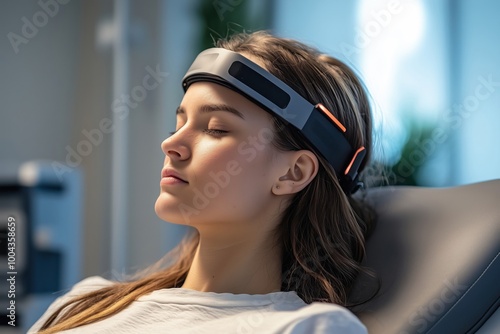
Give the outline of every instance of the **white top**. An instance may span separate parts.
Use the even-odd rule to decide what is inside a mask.
[[[346,308],[331,303],[317,303],[307,304],[294,292],[277,292],[258,295],[205,292],[182,288],[159,289],[150,294],[140,297],[125,309],[117,314],[98,322],[61,332],[74,334],[79,333],[105,334],[118,333],[122,334],[135,333],[173,333],[177,334],[196,333],[233,333],[244,334],[257,333],[261,334],[274,333],[301,334],[324,333],[335,333],[350,334],[367,333],[365,326]],[[114,283],[99,277],[90,277],[75,285],[69,293],[57,299],[27,333],[36,333],[51,313],[71,297],[109,285]]]

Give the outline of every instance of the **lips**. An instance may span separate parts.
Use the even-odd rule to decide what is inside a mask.
[[[161,173],[162,179],[167,178],[171,178],[176,179],[185,183],[188,183],[180,174],[173,169],[171,168],[166,168],[162,170],[162,175]]]

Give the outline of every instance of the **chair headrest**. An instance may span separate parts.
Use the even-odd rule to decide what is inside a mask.
[[[366,265],[375,271],[380,281],[380,292],[371,301],[352,309],[368,327],[370,333],[458,333],[478,329],[489,315],[497,309],[500,301],[500,179],[470,185],[446,188],[395,187],[375,188],[367,191],[367,200],[378,213],[377,225],[367,244]],[[353,301],[374,286],[365,278],[360,278],[353,290]]]

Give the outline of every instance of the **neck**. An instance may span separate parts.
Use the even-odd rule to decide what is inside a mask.
[[[274,241],[269,237],[270,233],[265,233],[254,235],[246,233],[228,235],[227,233],[223,236],[219,233],[209,236],[200,231],[200,240],[191,266],[185,281],[182,287],[195,290],[209,292],[243,294],[265,294],[281,290],[281,251],[275,247]]]

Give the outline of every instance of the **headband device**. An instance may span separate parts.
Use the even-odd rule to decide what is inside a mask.
[[[361,147],[355,150],[351,146],[344,135],[348,129],[325,107],[320,103],[313,105],[285,83],[242,55],[222,48],[210,48],[200,53],[186,73],[182,82],[184,92],[193,82],[204,81],[216,83],[231,89],[241,94],[272,114],[276,115],[302,132],[302,133],[316,149],[333,167],[344,191],[348,194],[354,193],[361,186],[357,181],[359,168],[366,154],[365,148]]]

